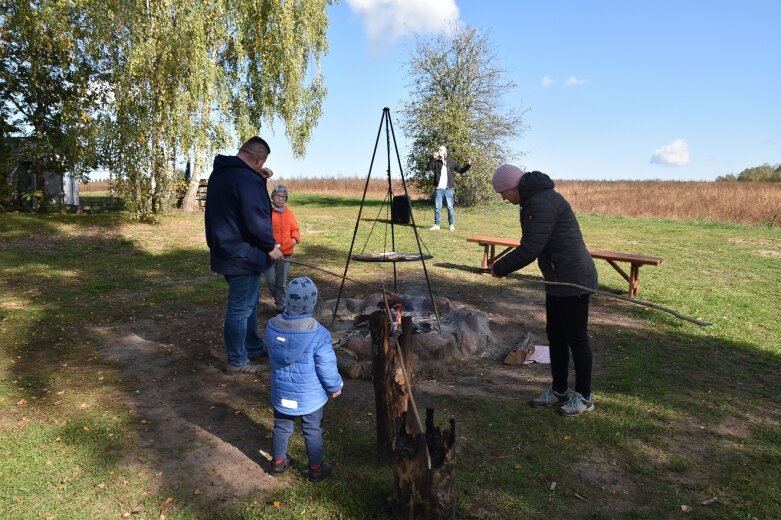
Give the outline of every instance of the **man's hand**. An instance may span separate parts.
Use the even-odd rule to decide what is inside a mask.
[[[341,390],[334,392],[330,394],[331,399],[332,398],[336,398],[340,396],[342,392]]]
[[[284,260],[284,256],[281,251],[280,249],[275,247],[272,251],[268,253],[269,257],[276,263],[280,262]]]
[[[260,175],[263,179],[267,179],[273,176],[273,172],[270,168],[264,167],[262,169],[261,167]]]

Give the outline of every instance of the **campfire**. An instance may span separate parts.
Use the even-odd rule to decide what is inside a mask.
[[[416,370],[437,372],[451,363],[478,356],[495,355],[490,349],[491,335],[486,314],[445,298],[437,298],[435,309],[428,297],[416,295],[395,295],[384,298],[382,294],[378,293],[361,298],[349,298],[342,301],[331,329],[332,339],[342,373],[348,377],[369,379],[371,375],[372,351],[371,334],[369,328],[371,314],[379,310],[387,313],[390,318],[392,331],[396,334],[401,333],[402,317],[410,317],[412,322],[412,345],[416,360]],[[324,323],[329,323],[333,314],[335,300],[325,302],[317,311]]]

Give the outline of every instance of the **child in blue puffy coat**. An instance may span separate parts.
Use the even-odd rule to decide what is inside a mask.
[[[308,478],[313,481],[319,481],[327,477],[332,471],[331,465],[323,461],[322,429],[320,425],[328,398],[337,398],[341,393],[343,382],[338,370],[330,334],[312,315],[317,299],[317,287],[309,277],[301,277],[289,281],[285,297],[285,312],[269,320],[265,330],[269,361],[272,369],[271,378],[271,399],[274,409],[274,424],[272,432],[272,475],[281,475],[290,465],[290,458],[287,454],[288,441],[294,430],[295,419],[300,417],[308,461]]]

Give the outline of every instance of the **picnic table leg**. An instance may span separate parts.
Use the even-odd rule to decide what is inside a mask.
[[[485,244],[487,245],[484,245],[484,252],[482,260],[482,269],[485,269],[484,270],[488,268],[489,250],[489,245]]]
[[[631,266],[629,284],[629,297],[633,298],[636,296],[639,289],[639,272],[640,264],[631,263]]]

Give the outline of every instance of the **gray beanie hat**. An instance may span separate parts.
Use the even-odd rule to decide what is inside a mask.
[[[283,193],[285,197],[285,201],[287,201],[288,197],[288,190],[285,185],[280,184],[276,184],[271,193],[271,197],[272,197],[277,193]]]
[[[313,281],[308,277],[300,277],[292,280],[288,283],[285,299],[286,314],[293,316],[297,316],[303,314],[312,314],[317,301],[318,290]]]

